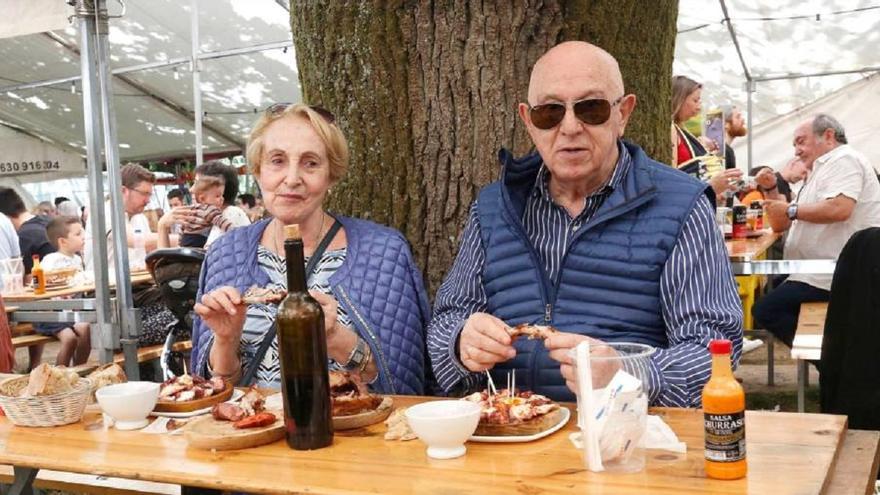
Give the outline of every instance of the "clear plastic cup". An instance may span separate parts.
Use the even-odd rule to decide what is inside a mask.
[[[2,276],[2,293],[5,295],[21,294],[24,290],[23,278],[24,268],[21,258],[11,258],[4,260],[0,260],[0,276]]]
[[[599,430],[599,447],[604,471],[619,473],[641,472],[645,465],[645,455],[642,438],[646,428],[648,400],[647,391],[650,357],[656,349],[648,345],[632,343],[604,343],[592,346],[590,356],[594,410],[599,418],[593,423]],[[584,434],[585,450],[587,445],[586,422],[578,420]],[[579,393],[578,398],[578,409],[582,412],[587,405]],[[569,353],[575,363],[575,376],[579,377],[577,370],[576,354],[574,349]],[[584,459],[587,464],[586,449]],[[576,383],[580,391],[580,383]]]

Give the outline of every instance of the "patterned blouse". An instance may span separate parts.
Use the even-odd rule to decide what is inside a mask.
[[[274,324],[277,310],[277,305],[252,304],[248,306],[240,345],[242,370],[248,370],[253,359],[264,337]],[[343,263],[346,257],[346,248],[325,251],[307,282],[308,288],[325,294],[332,295],[329,283],[329,279]],[[270,280],[269,288],[282,288],[286,290],[287,280],[285,259],[262,246],[258,246],[257,257],[258,266],[266,272]],[[277,339],[273,339],[273,343],[268,349],[255,375],[254,381],[258,386],[280,388],[280,364],[278,358]],[[351,321],[344,309],[338,305],[337,317],[339,324],[351,327]],[[339,369],[340,365],[331,359],[328,364],[331,369]],[[305,258],[307,264],[309,258]]]

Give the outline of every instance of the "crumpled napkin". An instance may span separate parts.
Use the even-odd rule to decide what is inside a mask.
[[[646,430],[640,442],[640,446],[647,449],[652,449],[665,450],[683,454],[687,452],[687,444],[678,440],[677,436],[671,428],[663,421],[661,417],[654,415],[648,415]],[[574,432],[569,435],[569,437],[575,447],[579,449],[583,449],[584,445],[581,432]]]

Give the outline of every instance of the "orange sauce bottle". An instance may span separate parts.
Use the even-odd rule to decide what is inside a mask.
[[[732,346],[730,340],[712,340],[709,347],[712,357],[712,373],[702,392],[702,398],[704,414],[705,442],[705,471],[709,478],[728,480],[743,478],[747,473],[745,431],[745,395],[742,387],[733,376],[730,357]]]
[[[39,255],[32,255],[33,265],[31,272],[32,277],[34,280],[34,294],[37,295],[45,294],[46,290],[46,278],[42,267],[41,267]]]

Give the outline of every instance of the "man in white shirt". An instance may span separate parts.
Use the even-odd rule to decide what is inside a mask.
[[[134,229],[130,220],[132,216],[142,213],[149,202],[153,192],[153,185],[156,181],[154,174],[137,164],[129,163],[120,169],[123,198],[123,206],[126,222],[126,231],[127,243],[130,248],[135,247]],[[94,242],[91,224],[94,214],[90,214],[87,221],[85,232],[86,236],[84,254],[84,259],[86,271],[92,271],[94,267]],[[110,202],[106,201],[104,205],[104,214],[107,240],[108,244],[108,267],[113,267],[113,254],[111,233],[112,225]],[[147,230],[141,235],[146,253],[156,249],[157,238],[155,234]]]
[[[848,145],[843,127],[837,120],[827,114],[819,114],[798,126],[794,134],[795,154],[811,172],[793,202],[767,201],[765,207],[772,226],[777,230],[789,230],[784,252],[784,259],[837,259],[844,245],[855,232],[870,227],[880,226],[880,185],[872,167],[863,156]],[[753,309],[753,316],[778,338],[791,347],[793,341],[801,302],[829,301],[832,275],[793,274],[781,285],[759,300]]]

